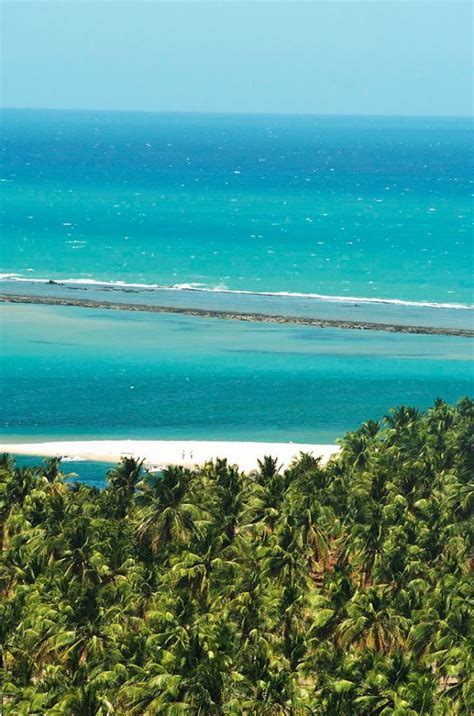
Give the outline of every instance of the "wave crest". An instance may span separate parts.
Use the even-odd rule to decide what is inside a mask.
[[[15,273],[2,273],[0,277],[0,281],[8,281],[32,284],[78,285],[108,288],[117,290],[136,289],[144,291],[181,291],[243,295],[269,297],[299,298],[325,302],[379,304],[411,307],[441,309],[470,310],[474,308],[472,304],[407,300],[392,298],[349,296],[330,295],[314,293],[279,291],[274,292],[231,289],[222,284],[212,287],[208,287],[201,283],[179,283],[168,285],[127,282],[120,280],[110,281],[88,278],[73,278],[59,279],[26,277]]]

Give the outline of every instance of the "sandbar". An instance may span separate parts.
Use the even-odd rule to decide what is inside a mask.
[[[315,444],[223,441],[179,440],[97,440],[77,441],[63,441],[28,443],[0,443],[0,453],[8,453],[25,456],[52,457],[61,457],[68,460],[74,459],[107,462],[118,462],[122,456],[131,456],[144,459],[148,467],[158,469],[168,465],[179,465],[187,467],[193,467],[217,458],[226,458],[230,464],[237,464],[242,471],[249,471],[257,468],[257,460],[269,455],[277,459],[279,464],[286,468],[301,452],[311,454],[316,457],[320,457],[324,465],[340,448],[334,444]]]

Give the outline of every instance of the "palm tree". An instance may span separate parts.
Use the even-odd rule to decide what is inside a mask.
[[[264,456],[262,460],[258,459],[257,462],[258,466],[258,470],[254,474],[258,482],[263,485],[274,477],[281,472],[282,465],[278,466],[278,460],[269,456]]]
[[[16,464],[14,457],[8,453],[0,453],[0,475],[6,473],[6,477],[11,478],[14,472]]]
[[[285,493],[287,489],[286,477],[277,471],[262,483],[257,482],[252,485],[252,495],[247,507],[243,512],[243,522],[249,525],[255,525],[263,532],[262,536],[273,532],[280,515]]]
[[[116,500],[115,514],[118,519],[122,518],[127,514],[136,488],[140,480],[144,461],[131,457],[123,456],[117,466],[108,471],[107,475],[107,479],[109,483]]]
[[[193,475],[191,471],[181,467],[168,467],[159,475],[152,474],[140,483],[136,503],[139,508],[138,522],[135,531],[136,538],[140,543],[148,540],[153,554],[157,554],[161,550],[165,550],[171,545],[185,542],[194,534],[198,534],[198,521],[202,518],[202,514],[190,499],[190,485]]]
[[[409,624],[407,619],[396,613],[390,603],[390,594],[387,587],[381,586],[358,591],[354,595],[347,606],[347,617],[340,624],[337,629],[338,640],[343,648],[353,644],[380,654],[386,654],[397,646],[402,646],[407,638]]]
[[[412,716],[432,713],[435,705],[436,681],[429,669],[420,669],[418,664],[408,658],[401,652],[397,651],[388,657],[377,658],[357,689],[357,695],[353,702],[358,713],[382,714],[403,713]]]
[[[113,704],[100,694],[100,685],[91,683],[69,689],[65,696],[59,702],[49,709],[49,713],[54,714],[74,714],[74,716],[112,716],[117,713]]]
[[[292,478],[285,497],[285,516],[291,517],[294,536],[295,541],[308,559],[309,568],[313,570],[317,569],[317,564],[328,556],[332,539],[336,533],[338,525],[333,511],[328,504],[327,494],[329,485],[326,479],[325,472],[321,469],[319,461],[309,456],[303,456],[305,462],[299,461],[292,471]],[[304,464],[306,469],[301,470]],[[310,462],[305,464],[310,457]]]
[[[225,582],[234,566],[232,562],[225,558],[224,539],[215,539],[213,534],[210,532],[197,538],[193,550],[184,550],[170,560],[169,577],[174,588],[179,591],[184,590],[197,599],[201,610],[206,612],[212,581],[216,580],[218,584],[221,579]]]
[[[44,466],[41,471],[42,477],[43,475],[50,484],[56,481],[61,481],[65,478],[61,470],[61,458],[57,457],[53,457],[44,461]]]
[[[244,478],[236,466],[229,466],[226,459],[222,460],[218,459],[205,465],[201,472],[201,477],[211,484],[213,495],[213,505],[212,509],[214,521],[223,537],[221,548],[224,548],[232,543],[236,535],[244,503]]]
[[[360,430],[348,433],[341,442],[341,459],[346,468],[352,468],[356,470],[365,470],[369,464],[369,457],[372,440],[371,436]]]

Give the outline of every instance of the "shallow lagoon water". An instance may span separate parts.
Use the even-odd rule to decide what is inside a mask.
[[[79,308],[11,305],[3,308],[1,348],[2,431],[5,438],[31,439],[78,438],[209,439],[291,441],[330,443],[368,418],[379,419],[394,405],[407,404],[425,408],[440,396],[452,402],[470,393],[472,382],[472,340],[456,337],[391,334],[376,332],[246,323],[181,316],[140,314]]]

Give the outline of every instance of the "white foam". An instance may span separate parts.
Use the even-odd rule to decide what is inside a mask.
[[[207,293],[217,293],[241,295],[308,299],[326,302],[345,303],[382,304],[408,307],[465,310],[474,310],[474,304],[422,301],[415,301],[392,298],[330,295],[314,293],[279,291],[274,292],[231,289],[222,284],[212,287],[207,287],[201,283],[178,283],[171,285],[166,285],[151,283],[126,282],[121,280],[109,281],[90,278],[75,278],[57,279],[25,277],[15,273],[2,273],[0,277],[0,281],[23,282],[33,284],[48,284],[51,280],[58,285],[78,285],[129,289],[132,288],[145,290],[202,292]]]

